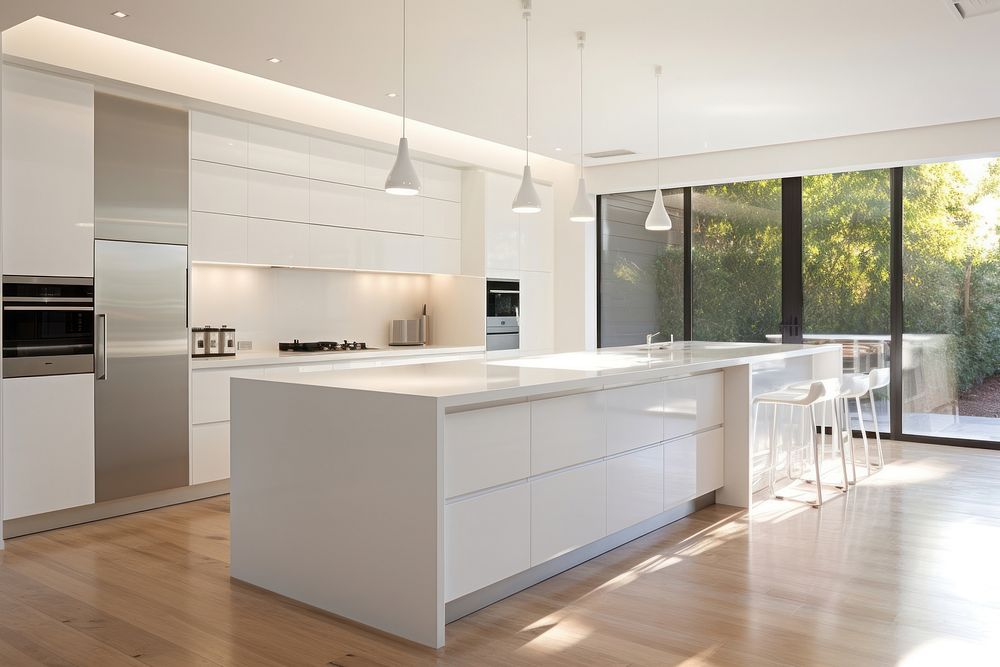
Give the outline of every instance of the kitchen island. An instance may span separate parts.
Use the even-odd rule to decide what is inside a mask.
[[[317,373],[295,378],[232,379],[231,576],[369,626],[433,647],[444,645],[444,624],[713,503],[750,507],[753,488],[755,442],[750,430],[752,396],[790,382],[840,376],[840,346],[685,342],[499,360],[477,360]]]

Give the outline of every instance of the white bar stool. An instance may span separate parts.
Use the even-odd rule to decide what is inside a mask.
[[[875,435],[877,446],[877,454],[878,460],[877,467],[881,470],[884,466],[884,459],[874,393],[875,389],[880,389],[886,387],[890,384],[890,367],[872,369],[868,374],[869,380],[869,388],[868,395],[872,412],[872,416]],[[871,466],[869,461],[868,465],[869,473],[871,472]],[[866,444],[866,462],[868,461],[867,454],[867,441]],[[859,420],[860,418],[860,406],[859,408]]]
[[[779,499],[785,499],[774,491],[774,477],[778,406],[785,406],[799,408],[803,427],[808,424],[816,479],[816,501],[810,504],[817,508],[822,505],[822,458],[819,443],[816,438],[816,421],[814,409],[816,405],[838,400],[841,388],[841,379],[835,378],[788,386],[780,390],[765,393],[755,397],[754,406],[753,433],[756,434],[760,405],[771,405],[774,411],[769,435],[767,463],[768,467],[768,487],[772,496]],[[843,483],[842,490],[846,493],[849,488],[847,472],[845,449],[843,445],[839,411],[833,409],[835,424],[834,432],[838,433],[837,439],[840,451]],[[790,469],[791,448],[788,453]]]
[[[850,400],[854,401],[858,413],[865,453],[865,463],[870,476],[871,468],[867,433],[864,427],[860,399],[870,393],[870,379],[868,374],[845,374],[841,380],[841,390],[839,394],[836,409],[840,410],[842,431],[841,436],[841,441],[849,452],[851,461],[852,484],[857,484],[857,477],[856,460],[853,443],[853,430],[850,422],[849,407]]]

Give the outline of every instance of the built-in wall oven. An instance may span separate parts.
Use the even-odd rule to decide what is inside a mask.
[[[94,371],[94,287],[92,278],[21,276],[4,276],[2,288],[3,322],[3,376],[7,378],[65,374],[89,373]]]
[[[486,299],[486,344],[487,350],[507,350],[519,348],[519,327],[520,297],[519,282],[512,280],[487,280]]]

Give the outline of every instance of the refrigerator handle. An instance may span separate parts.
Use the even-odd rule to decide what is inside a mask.
[[[106,347],[107,341],[107,321],[106,314],[102,313],[97,316],[98,331],[96,351],[97,380],[107,380],[107,351]]]

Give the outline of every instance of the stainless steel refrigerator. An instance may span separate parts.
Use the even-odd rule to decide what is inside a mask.
[[[188,196],[187,114],[182,111],[99,93],[95,98],[95,274],[94,282],[95,334],[95,493],[98,502],[185,486],[189,484],[189,371],[187,218]]]

